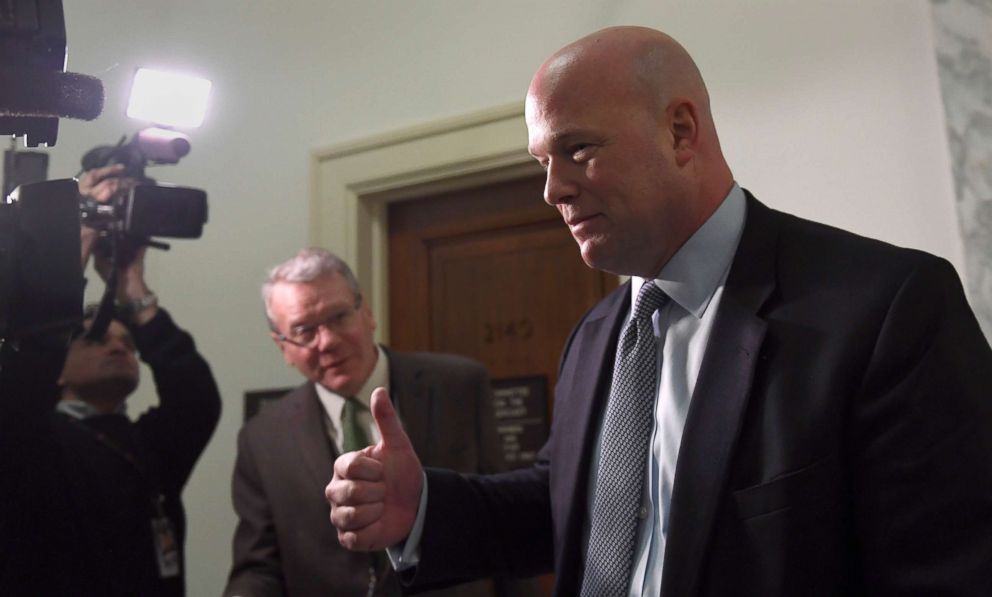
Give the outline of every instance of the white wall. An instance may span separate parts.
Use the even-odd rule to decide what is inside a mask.
[[[347,140],[521,100],[532,72],[550,52],[585,33],[611,24],[640,24],[664,29],[682,41],[696,57],[710,88],[719,130],[737,180],[771,205],[904,245],[922,248],[962,263],[934,57],[929,6],[925,0],[852,0],[824,2],[714,0],[703,2],[631,0],[617,2],[425,0],[421,1],[231,0],[68,0],[65,5],[70,46],[69,69],[103,78],[108,93],[104,115],[94,123],[63,122],[51,169],[52,177],[74,175],[83,151],[138,129],[122,115],[130,74],[137,65],[182,67],[214,80],[213,104],[205,126],[193,133],[193,152],[179,165],[150,171],[161,180],[202,187],[210,193],[210,221],[200,241],[176,241],[171,252],[150,256],[150,283],[181,324],[193,331],[221,386],[225,405],[224,417],[185,494],[189,518],[188,558],[190,596],[219,595],[230,561],[230,538],[236,521],[230,507],[229,486],[244,390],[294,385],[298,376],[284,365],[266,335],[257,290],[266,269],[307,243],[310,151]],[[148,377],[132,408],[142,409],[152,395]]]

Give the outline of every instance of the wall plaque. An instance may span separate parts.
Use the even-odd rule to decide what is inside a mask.
[[[508,468],[519,468],[531,465],[536,459],[537,453],[547,440],[549,429],[549,417],[547,388],[548,384],[546,376],[535,376],[492,380],[494,399],[495,421]]]

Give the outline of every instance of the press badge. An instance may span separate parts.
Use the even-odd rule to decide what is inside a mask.
[[[180,572],[179,551],[175,533],[170,521],[163,513],[154,517],[151,522],[160,578],[169,578],[178,576]]]

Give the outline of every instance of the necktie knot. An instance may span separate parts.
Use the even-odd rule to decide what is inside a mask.
[[[642,285],[634,305],[633,319],[640,319],[650,318],[654,312],[661,308],[669,298],[652,280],[646,280]]]

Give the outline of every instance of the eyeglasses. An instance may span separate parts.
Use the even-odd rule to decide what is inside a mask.
[[[319,330],[323,328],[335,334],[341,333],[350,330],[355,321],[355,316],[361,306],[361,298],[359,295],[354,305],[341,308],[334,311],[324,320],[315,324],[294,326],[287,334],[276,333],[279,341],[286,342],[302,348],[315,348],[320,338]]]

